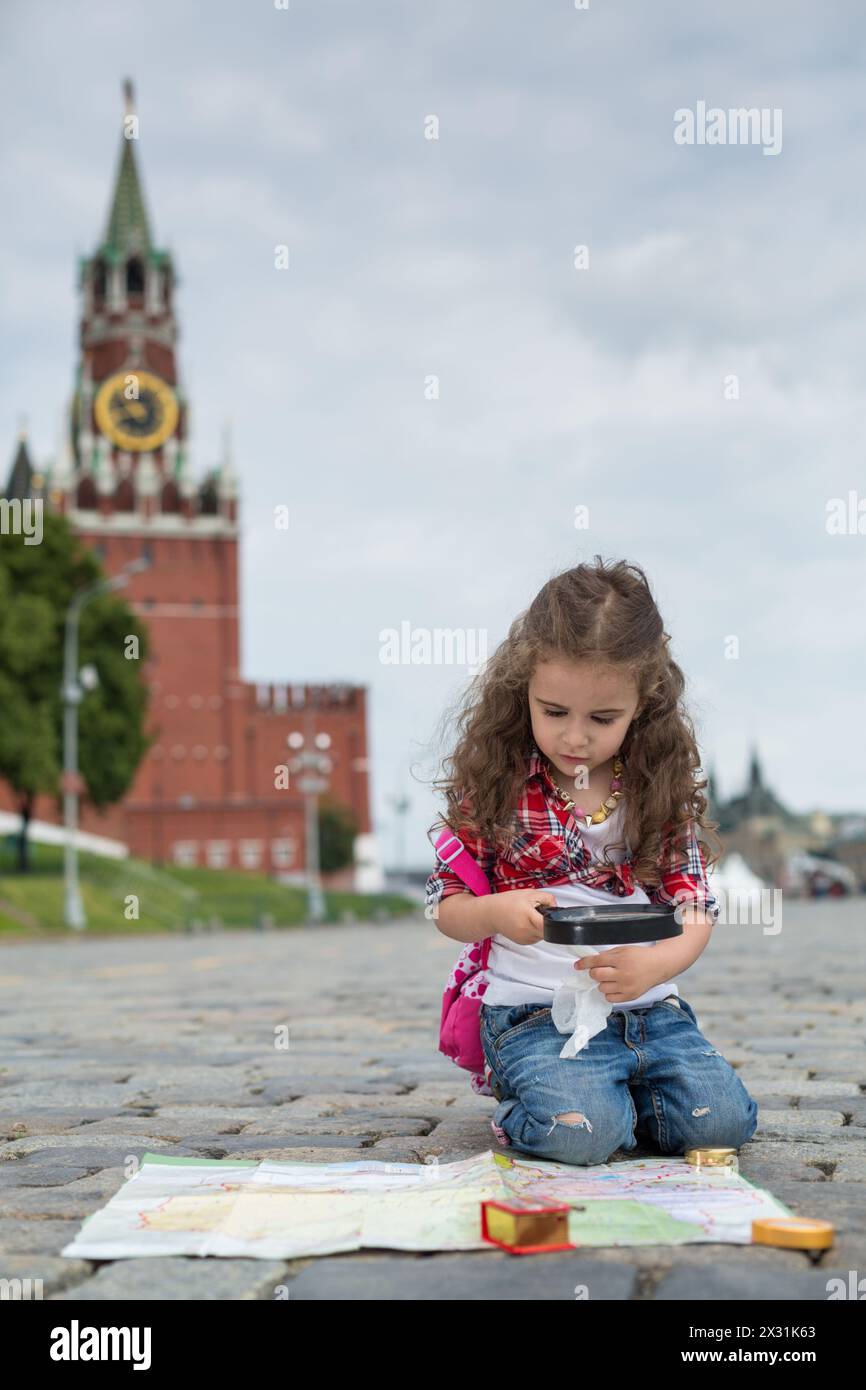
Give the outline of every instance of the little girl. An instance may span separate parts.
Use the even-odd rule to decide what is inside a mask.
[[[640,1138],[665,1155],[696,1147],[740,1147],[755,1133],[758,1108],[734,1070],[699,1031],[695,1013],[672,982],[703,953],[720,910],[708,882],[695,826],[710,831],[694,729],[681,700],[685,678],[667,649],[670,640],[642,569],[624,561],[607,564],[598,556],[549,580],[469,687],[459,724],[461,735],[447,765],[445,822],[485,872],[492,895],[474,896],[454,871],[440,864],[427,880],[427,900],[441,933],[464,944],[492,937],[487,968],[479,979],[481,1037],[489,1089],[499,1102],[491,1122],[497,1141],[546,1159],[583,1165],[604,1164],[616,1149],[633,1150]],[[570,949],[544,942],[539,905],[611,904],[618,900],[680,906],[684,934],[673,939],[607,948],[576,961]],[[611,1008],[606,1023],[574,1057],[560,1057],[565,1039],[551,1020],[552,997],[572,969],[587,970]]]

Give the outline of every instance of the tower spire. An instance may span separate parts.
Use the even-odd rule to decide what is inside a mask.
[[[708,807],[710,814],[714,814],[714,809],[717,805],[718,801],[718,783],[715,762],[709,766],[707,776],[707,794]]]
[[[8,478],[4,496],[8,499],[22,499],[32,496],[34,472],[27,445],[27,438],[26,429],[22,423],[18,433],[17,448]]]
[[[134,109],[134,88],[128,77],[123,83],[124,113],[121,153],[104,241],[105,247],[120,256],[132,250],[149,251],[152,245],[150,231],[141,184],[134,155],[134,143],[138,138],[138,118]]]
[[[763,790],[762,774],[758,754],[757,745],[753,743],[751,753],[749,775],[749,790]]]

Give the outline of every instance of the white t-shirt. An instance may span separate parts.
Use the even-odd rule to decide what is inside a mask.
[[[570,977],[569,972],[574,970],[575,957],[568,947],[542,941],[535,944],[521,945],[499,934],[494,934],[488,960],[489,983],[482,1002],[493,1006],[532,1003],[551,1006],[555,988]],[[579,882],[542,886],[555,897],[557,906],[616,905],[648,904],[651,900],[637,883],[630,897],[620,898],[602,888],[594,888]],[[605,846],[621,837],[620,823],[622,802],[605,821],[588,827],[582,824],[579,831],[594,859],[603,860]],[[667,981],[654,986],[637,998],[612,1004],[612,1009],[621,1010],[645,1006],[679,992],[675,983]],[[620,864],[626,858],[624,850],[611,849],[609,858]],[[657,942],[630,943],[649,949]],[[612,947],[597,947],[600,954]]]

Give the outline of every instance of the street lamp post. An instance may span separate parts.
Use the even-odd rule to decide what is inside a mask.
[[[411,806],[410,800],[405,795],[397,794],[390,799],[390,804],[396,815],[395,826],[395,840],[396,850],[395,869],[397,875],[405,885],[406,878],[405,851],[405,817]]]
[[[330,747],[330,736],[324,732],[313,736],[309,716],[306,721],[307,737],[299,732],[290,733],[286,741],[291,748],[301,750],[289,764],[290,772],[301,772],[296,785],[304,796],[306,868],[308,895],[308,911],[311,922],[321,922],[325,916],[325,902],[320,879],[319,827],[318,820],[318,795],[327,791],[330,786],[326,776],[332,769],[332,760],[323,752],[316,752],[305,744],[309,741],[322,750]]]
[[[62,784],[64,807],[65,844],[64,863],[65,900],[64,917],[66,926],[77,931],[86,929],[86,916],[80,892],[76,836],[78,823],[79,794],[81,781],[78,769],[78,707],[83,695],[82,684],[92,688],[92,678],[83,682],[78,669],[78,640],[80,615],[87,603],[96,596],[125,586],[133,575],[148,567],[150,563],[149,557],[143,556],[126,565],[118,575],[87,586],[75,593],[68,606],[65,620],[63,680],[61,690],[64,709],[63,734],[63,773]]]

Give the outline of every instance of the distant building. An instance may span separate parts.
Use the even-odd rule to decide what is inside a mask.
[[[156,736],[124,801],[104,814],[82,806],[81,831],[156,862],[256,870],[293,877],[306,863],[304,800],[290,774],[288,790],[275,785],[275,770],[295,756],[286,739],[290,733],[330,736],[330,797],[350,809],[360,830],[355,852],[359,867],[329,881],[332,886],[378,889],[379,868],[370,823],[366,688],[347,681],[315,686],[294,678],[279,684],[252,684],[241,677],[238,590],[238,487],[227,435],[219,464],[197,479],[191,461],[190,412],[177,357],[176,278],[172,256],[154,243],[136,164],[133,138],[123,138],[107,228],[93,255],[79,260],[80,353],[68,426],[52,467],[35,469],[24,436],[18,442],[6,490],[7,498],[39,497],[65,515],[111,576],[147,549],[152,566],[132,579],[123,595],[148,626],[153,650],[146,669],[151,693],[151,727]],[[292,604],[309,599],[302,576],[286,580],[285,626],[278,640],[291,657],[302,655],[290,637]],[[38,798],[35,822],[58,822],[55,800]],[[9,789],[0,785],[0,810],[17,810]],[[126,84],[127,118],[132,112],[132,90]]]
[[[717,777],[711,768],[707,773],[708,814],[718,825],[718,833],[724,844],[725,855],[740,854],[753,872],[770,885],[787,886],[791,880],[790,866],[806,854],[847,864],[866,884],[866,844],[862,820],[843,814],[835,815],[821,811],[798,814],[788,810],[765,783],[757,751],[753,746],[750,758],[748,781],[744,792],[725,801],[719,798]]]
[[[799,817],[789,812],[764,783],[762,772],[756,749],[752,749],[750,761],[748,783],[744,793],[725,802],[719,802],[716,795],[716,777],[712,774],[708,775],[708,785],[707,792],[713,818],[719,820],[719,834],[724,834],[735,830],[746,821],[765,820],[792,827],[799,822]]]

